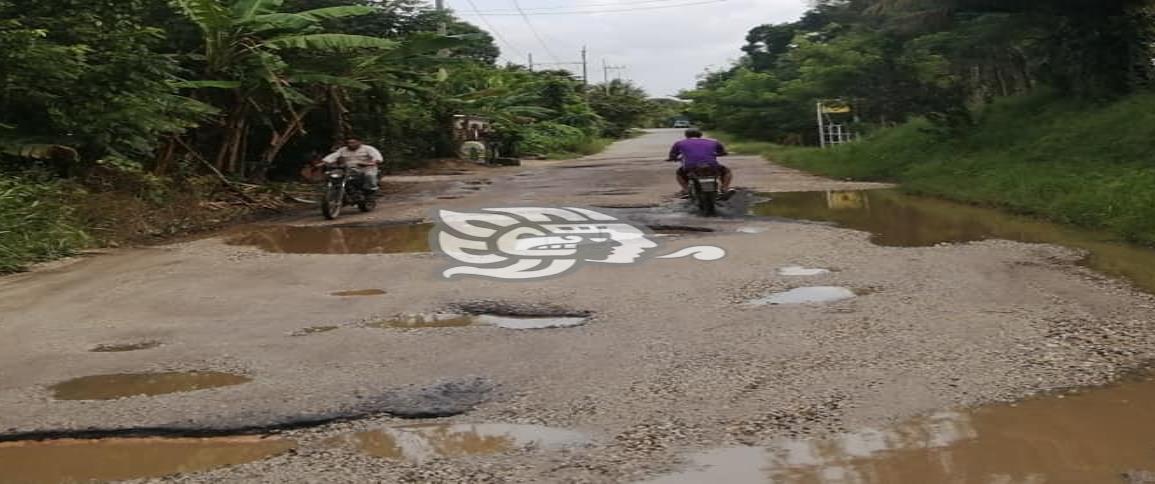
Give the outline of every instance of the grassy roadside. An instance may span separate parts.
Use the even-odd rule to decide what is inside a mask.
[[[1108,104],[1088,105],[1042,95],[1007,100],[989,107],[978,115],[978,124],[968,132],[953,138],[940,136],[923,120],[877,133],[860,143],[828,149],[772,147],[763,154],[783,164],[830,177],[897,182],[907,191],[977,204],[990,205],[1074,225],[1105,230],[1129,241],[1155,245],[1155,137],[1155,123],[1148,122],[1155,107],[1155,95],[1144,93]]]

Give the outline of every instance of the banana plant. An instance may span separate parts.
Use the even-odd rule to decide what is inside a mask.
[[[323,32],[322,21],[369,14],[376,10],[367,6],[347,6],[324,8],[300,12],[280,12],[284,0],[175,0],[183,13],[200,28],[203,38],[200,79],[185,81],[177,85],[193,91],[194,97],[215,105],[224,113],[218,134],[208,138],[220,140],[213,164],[217,170],[234,174],[240,171],[239,161],[248,151],[253,122],[265,124],[271,132],[263,158],[272,157],[291,139],[302,131],[305,115],[317,105],[317,99],[331,86],[357,87],[362,83],[355,79],[310,71],[307,67],[293,64],[311,56],[338,54],[353,57],[375,52],[387,52],[401,46],[396,41],[374,37]]]

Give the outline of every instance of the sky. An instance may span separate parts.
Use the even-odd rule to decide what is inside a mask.
[[[531,52],[536,63],[543,68],[554,62],[580,62],[582,45],[588,46],[589,74],[591,82],[603,82],[603,60],[611,66],[625,66],[622,70],[609,72],[611,79],[618,76],[635,81],[655,97],[675,95],[681,90],[693,87],[699,75],[706,71],[726,67],[740,55],[747,31],[760,24],[796,21],[807,8],[807,0],[471,0],[446,0],[446,5],[460,17],[500,37],[497,42],[503,53],[502,60],[525,65]],[[516,9],[518,4],[528,16],[522,17]],[[581,74],[579,66],[564,66]],[[571,12],[600,12],[575,15]]]

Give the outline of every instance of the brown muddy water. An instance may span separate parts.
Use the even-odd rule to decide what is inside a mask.
[[[930,198],[907,195],[894,190],[872,190],[866,191],[803,192],[765,194],[772,200],[754,206],[752,210],[755,215],[782,217],[795,219],[832,222],[845,227],[872,233],[871,241],[879,245],[909,247],[995,239],[1002,239],[1034,243],[1048,243],[1086,250],[1090,253],[1083,264],[1097,271],[1126,279],[1145,291],[1155,293],[1155,250],[1117,241],[1108,234],[1042,221],[997,210]]]
[[[125,352],[138,351],[156,348],[163,344],[159,341],[141,341],[143,342],[125,343],[114,343],[97,345],[88,351],[93,352],[101,353],[108,352]]]
[[[99,481],[114,481],[158,477],[175,474],[198,472],[265,459],[285,452],[296,447],[294,441],[252,437],[189,438],[119,438],[92,440],[66,440],[0,442],[0,482],[27,483],[65,483]]]
[[[434,224],[392,224],[375,226],[280,226],[266,227],[226,240],[229,245],[257,247],[267,252],[295,254],[384,254],[429,252],[431,248],[428,239]]]
[[[365,289],[363,290],[356,290],[336,292],[330,294],[331,296],[340,297],[362,297],[384,295],[388,293],[386,291],[379,289]]]
[[[246,376],[216,372],[167,372],[165,373],[150,373],[95,375],[77,378],[53,385],[51,389],[56,400],[110,400],[135,396],[152,396],[165,394],[187,392],[243,384],[252,380]]]
[[[543,449],[548,450],[585,444],[590,441],[587,436],[579,432],[533,425],[494,424],[428,424],[393,427],[354,433],[337,437],[326,442],[328,446],[354,449],[369,455],[382,458],[420,462],[436,458],[445,458],[506,453],[526,448]]]
[[[736,447],[713,450],[694,456],[687,470],[649,481],[654,484],[725,482],[729,484],[780,483],[1025,483],[1123,483],[1123,472],[1155,470],[1155,383],[1148,381],[1126,383],[1072,394],[1034,399],[1019,403],[982,407],[973,410],[940,412],[916,418],[892,427],[862,430],[825,439],[775,441],[764,447]]]
[[[369,327],[390,329],[443,328],[475,326],[493,326],[505,329],[524,330],[566,328],[584,325],[590,320],[586,317],[542,317],[504,316],[484,314],[426,313],[407,314],[384,320],[365,324]]]

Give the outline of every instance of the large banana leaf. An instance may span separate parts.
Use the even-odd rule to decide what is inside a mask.
[[[228,9],[216,0],[176,0],[175,2],[191,21],[197,24],[206,34],[213,35],[231,26],[234,20]]]
[[[275,30],[298,31],[313,26],[322,21],[372,14],[376,9],[365,6],[340,6],[312,10],[295,13],[272,13],[255,16],[252,20],[255,25],[255,29],[259,31]]]
[[[250,21],[260,15],[275,13],[283,5],[283,0],[234,0],[231,6],[233,17],[237,23]]]
[[[299,49],[332,52],[337,52],[364,49],[396,49],[399,43],[390,40],[367,36],[344,34],[306,34],[281,37],[265,41],[263,45],[275,49]]]

